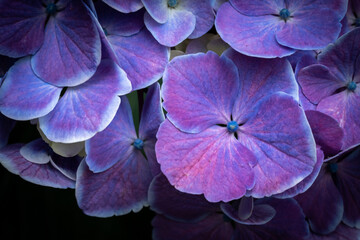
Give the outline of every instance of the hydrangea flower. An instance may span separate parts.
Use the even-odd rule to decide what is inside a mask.
[[[153,176],[159,173],[159,167],[156,162],[154,148],[156,139],[155,134],[160,124],[164,119],[160,101],[160,95],[159,84],[154,84],[148,91],[145,104],[142,112],[139,129],[139,135],[137,135],[135,130],[130,106],[126,98],[122,98],[122,103],[114,119],[108,127],[103,131],[99,133],[85,143],[85,147],[87,155],[85,160],[81,163],[77,173],[76,192],[76,198],[81,209],[88,215],[102,217],[108,217],[114,215],[128,214],[131,210],[135,212],[140,211],[144,205],[147,205],[147,196],[148,188]],[[142,152],[146,153],[146,159]]]
[[[349,0],[348,5],[348,7],[346,17],[347,22],[346,23],[349,30],[351,30],[355,28],[360,27],[360,4],[358,0]]]
[[[63,0],[55,1],[49,0],[45,1],[37,0],[31,2],[24,0],[5,0],[0,3],[1,10],[0,15],[0,54],[6,55],[12,57],[22,57],[31,54],[35,54],[31,59],[31,65],[34,72],[37,76],[49,83],[60,87],[69,86],[75,86],[85,82],[94,74],[100,62],[101,56],[100,40],[99,35],[88,11],[82,1],[77,1]]]
[[[144,17],[145,25],[159,43],[166,46],[172,47],[178,44],[188,38],[197,38],[203,35],[210,30],[213,25],[214,19],[214,12],[211,4],[212,0],[155,0],[157,1],[149,0],[142,0],[143,3],[147,11]]]
[[[160,127],[157,135],[156,154],[162,171],[173,185],[180,191],[195,194],[204,194],[206,199],[212,202],[233,200],[239,198],[245,194],[256,197],[270,196],[292,187],[310,174],[316,161],[315,144],[310,128],[303,111],[296,100],[298,89],[290,64],[285,59],[267,60],[255,59],[238,54],[230,49],[221,57],[210,51],[206,54],[199,54],[180,56],[173,59],[165,70],[162,90],[167,119]]]
[[[322,1],[324,0],[284,1],[261,0],[251,1],[231,0],[227,3],[224,3],[220,8],[217,13],[215,24],[217,31],[224,41],[236,50],[247,55],[265,58],[284,57],[292,54],[297,50],[313,50],[320,49],[335,41],[339,35],[341,28],[340,22],[343,18],[346,12],[347,4],[347,0],[338,0]]]
[[[332,117],[339,122],[340,126],[344,129],[344,143],[342,148],[345,149],[360,142],[360,113],[359,109],[360,103],[360,90],[359,86],[360,80],[360,63],[359,59],[360,53],[360,29],[354,29],[337,40],[335,44],[328,46],[318,57],[318,64],[311,65],[300,70],[298,74],[298,80],[305,97],[311,102],[316,105],[316,110],[324,113]]]

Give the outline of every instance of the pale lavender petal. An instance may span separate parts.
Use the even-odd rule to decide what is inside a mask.
[[[35,1],[19,0],[3,0],[0,4],[0,27],[0,54],[12,57],[21,57],[27,55],[34,54],[39,49],[43,42],[44,38],[44,32],[46,17],[46,12],[40,0]]]
[[[128,77],[132,84],[132,90],[135,90],[147,87],[160,79],[162,76],[170,56],[169,48],[159,44],[145,28],[136,34],[128,37],[116,36],[109,35],[107,38],[115,51],[118,61],[120,67],[126,72]]]
[[[360,229],[352,228],[351,228],[346,225],[342,223],[340,223],[335,230],[331,233],[326,235],[322,235],[312,234],[308,240],[335,240],[333,239],[342,240],[351,240],[360,239]]]
[[[50,162],[51,158],[51,153],[52,153],[51,149],[47,143],[45,142],[40,138],[30,142],[25,145],[20,149],[20,153],[22,157],[31,162],[37,164],[46,164]]]
[[[143,7],[141,0],[102,0],[110,6],[119,11],[125,13],[133,12],[137,11]]]
[[[12,144],[14,145],[9,145],[1,149],[0,154],[0,163],[9,171],[14,174],[18,175],[25,180],[35,184],[57,188],[75,188],[75,182],[65,176],[51,165],[50,163],[46,164],[36,164],[28,161],[20,155],[20,150],[23,144]]]
[[[188,194],[181,192],[177,190],[171,185],[163,174],[159,174],[159,175],[155,177],[150,185],[149,190],[149,204],[152,210],[159,214],[162,214],[171,219],[177,221],[192,222],[196,222],[204,218],[210,214],[220,210],[219,206],[218,204],[210,203],[201,195],[196,195]]]
[[[215,22],[216,28],[221,38],[237,51],[246,55],[250,56],[266,58],[271,58],[288,56],[294,53],[295,50],[281,45],[276,41],[275,34],[280,28],[285,23],[275,16],[269,15],[252,17],[243,15],[237,11],[228,3],[224,3],[219,10]]]
[[[241,13],[245,15],[252,16],[268,15],[273,14],[279,14],[280,10],[286,7],[285,5],[285,1],[283,0],[254,0],[250,1],[234,0],[230,0],[230,2],[235,9]]]
[[[169,16],[166,22],[162,24],[157,22],[147,13],[145,13],[144,20],[145,24],[147,28],[158,42],[163,45],[170,47],[176,46],[187,38],[194,31],[196,22],[196,17],[190,12],[186,10],[172,10],[172,8],[169,12]]]
[[[245,193],[247,189],[252,189],[254,181],[253,174],[251,168],[257,163],[253,155],[248,149],[238,142],[236,138],[228,132],[225,127],[214,126],[196,134],[183,133],[172,125],[168,120],[165,120],[160,127],[157,135],[156,152],[162,171],[174,187],[183,192],[194,194],[204,194],[206,199],[211,202],[228,201],[242,197]]]
[[[126,73],[113,62],[109,60],[103,60],[94,76],[88,81],[76,87],[68,88],[65,93],[59,101],[54,110],[49,114],[39,119],[40,127],[46,136],[51,140],[57,142],[69,143],[83,141],[88,139],[95,135],[96,133],[105,129],[113,119],[120,104],[120,98],[117,96],[127,93],[132,89],[129,81],[126,76]]]
[[[14,66],[10,68],[0,89],[0,110],[4,115],[17,120],[28,120],[44,116],[53,110],[58,101],[62,89],[44,82],[40,79],[31,71],[30,58],[26,57],[16,62]]]
[[[86,141],[85,145],[86,153],[87,153],[86,162],[89,167],[89,169],[95,173],[102,172],[110,168],[119,161],[126,161],[135,150],[136,150],[132,144],[137,137],[133,121],[131,109],[130,105],[126,97],[123,97],[119,108],[113,120],[105,130],[98,133],[93,137]]]
[[[157,22],[162,24],[167,22],[169,17],[170,12],[170,8],[168,7],[167,0],[142,0],[143,3],[148,13],[151,17],[153,19]]]
[[[79,206],[87,215],[101,217],[109,217],[115,215],[123,215],[129,213],[130,211],[139,212],[147,202],[147,194],[149,185],[152,179],[148,164],[146,160],[140,151],[134,151],[132,155],[129,156],[129,158],[119,162],[111,168],[101,173],[94,173],[89,170],[84,160],[80,165],[77,173],[76,190],[76,198]]]
[[[10,134],[15,125],[16,121],[13,120],[8,118],[1,114],[0,115],[0,149],[5,146],[6,146]]]
[[[50,17],[45,29],[45,36],[44,43],[36,54],[32,58],[32,67],[36,75],[47,82],[61,87],[78,85],[88,80],[95,72],[100,62],[101,54],[101,48],[99,35],[96,26],[91,17],[90,13],[86,8],[81,1],[69,1],[67,7],[66,5],[63,11],[57,12],[56,17]]]
[[[79,166],[81,162],[82,158],[78,156],[67,158],[56,154],[52,154],[50,163],[59,171],[67,177],[75,181],[76,181],[76,173]]]
[[[227,58],[221,57],[211,51],[205,54],[201,54],[180,56],[172,60],[166,69],[163,79],[162,93],[164,101],[164,107],[167,112],[167,118],[177,127],[183,131],[187,132],[196,133],[216,124],[227,124],[230,120],[232,107],[239,89],[238,71],[232,61]],[[223,83],[225,78],[226,84]]]
[[[250,190],[250,195],[254,197],[261,197],[283,192],[285,190],[294,186],[311,173],[316,162],[316,148],[312,133],[304,112],[299,106],[298,102],[288,95],[284,93],[279,93],[268,96],[259,102],[257,106],[252,108],[253,114],[249,120],[239,127],[238,134],[241,143],[254,153],[259,163],[253,168],[255,175],[255,184],[254,188]]]

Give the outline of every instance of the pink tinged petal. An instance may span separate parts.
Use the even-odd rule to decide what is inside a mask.
[[[49,83],[61,87],[78,85],[88,80],[95,72],[100,62],[101,55],[100,40],[98,32],[89,12],[85,7],[81,1],[70,1],[63,11],[57,13],[55,17],[50,17],[45,29],[45,36],[44,43],[36,54],[32,58],[31,64],[35,74]]]
[[[116,164],[112,168],[100,173],[94,173],[90,171],[84,160],[80,165],[77,173],[76,190],[75,194],[79,206],[87,215],[101,217],[109,217],[115,215],[123,215],[129,213],[130,211],[139,212],[147,203],[147,194],[149,185],[152,179],[148,164],[140,151],[134,151],[127,159],[123,159]]]
[[[237,95],[239,87],[238,72],[236,67],[231,60],[219,56],[212,52],[204,54],[200,54],[180,56],[170,62],[165,71],[163,79],[162,93],[164,101],[164,107],[167,112],[167,118],[177,127],[183,131],[191,133],[197,133],[216,124],[226,124],[231,120],[230,118],[233,104]]]
[[[163,24],[167,22],[169,18],[170,12],[170,10],[167,3],[167,0],[141,0],[149,15],[152,19],[161,24]]]
[[[127,74],[128,77],[132,84],[133,90],[135,90],[147,87],[160,79],[162,76],[170,56],[170,52],[168,47],[163,46],[158,43],[146,29],[143,29],[137,34],[127,37],[109,35],[108,39],[116,54],[119,65]]]
[[[51,158],[50,153],[51,155],[51,150],[48,144],[45,142],[40,138],[33,141],[27,144],[20,148],[20,154],[27,160],[33,163],[38,164],[46,164],[50,162]]]
[[[228,3],[224,3],[219,10],[215,22],[216,28],[221,38],[237,51],[243,54],[250,56],[266,58],[271,58],[288,56],[294,53],[296,50],[280,45],[276,40],[275,35],[284,23],[280,18],[270,15],[252,17],[243,15],[237,11]]]
[[[105,130],[98,133],[93,137],[86,141],[85,145],[86,153],[87,153],[86,162],[92,172],[96,173],[105,171],[111,167],[119,161],[123,161],[129,158],[132,153],[136,150],[132,144],[137,138],[133,121],[131,109],[130,105],[126,97],[123,97],[119,108],[113,120]]]
[[[58,188],[75,188],[75,182],[65,176],[50,164],[36,164],[26,160],[26,159],[21,156],[20,151],[22,144],[15,144],[13,145],[9,145],[1,149],[0,154],[0,163],[9,171],[14,174],[18,175],[25,180],[35,184],[51,187]]]
[[[279,91],[287,93],[291,95],[296,99],[298,99],[298,85],[294,77],[293,71],[289,62],[285,59],[262,59],[245,56],[231,49],[229,49],[223,54],[232,60],[238,68],[240,83],[240,90],[233,107],[232,114],[233,119],[239,123],[244,122],[248,116],[248,115],[252,113],[252,108],[248,108],[263,98],[273,93],[279,92]]]
[[[40,127],[44,133],[51,141],[67,143],[77,142],[86,140],[90,138],[107,127],[113,119],[120,104],[120,99],[117,95],[122,95],[128,93],[131,89],[130,83],[126,76],[126,73],[113,62],[109,60],[103,60],[94,76],[90,80],[83,84],[72,88],[68,88],[53,111],[49,114],[39,119]]]
[[[142,8],[143,6],[141,0],[103,0],[104,2],[110,6],[118,11],[125,13],[135,12]]]
[[[250,1],[234,0],[230,0],[230,2],[235,9],[241,13],[245,15],[252,16],[257,16],[275,14],[279,14],[280,10],[286,7],[285,5],[285,1],[283,0],[256,0]]]
[[[181,192],[177,190],[171,185],[163,174],[160,174],[155,177],[150,185],[148,197],[149,197],[149,204],[152,210],[159,214],[165,215],[167,217],[175,221],[188,222],[195,222],[199,221],[203,219],[212,213],[220,210],[219,205],[206,201],[204,197],[200,195],[196,195],[188,194]]]
[[[310,238],[307,239],[310,240],[332,240],[336,239],[341,240],[349,240],[360,239],[360,229],[352,228],[351,228],[346,225],[342,223],[340,223],[335,230],[329,234],[325,235],[322,235],[312,234]]]
[[[282,199],[286,198],[290,198],[302,193],[306,192],[311,186],[313,184],[319,173],[324,160],[324,154],[322,150],[317,145],[316,151],[317,149],[317,160],[313,170],[310,175],[309,175],[303,179],[305,180],[303,180],[293,187],[279,194],[275,194],[274,197]]]
[[[171,220],[161,215],[157,215],[152,221],[153,231],[153,239],[160,240],[201,240],[231,240],[234,232],[234,230],[230,222],[225,222],[223,218],[222,214],[213,214],[200,221],[195,223],[189,222],[179,222]]]
[[[161,165],[161,169],[171,184],[180,191],[193,194],[204,194],[206,199],[211,202],[228,201],[242,197],[245,193],[247,189],[252,189],[254,182],[252,168],[256,163],[254,156],[249,150],[237,141],[237,139],[224,128],[217,126],[211,127],[197,134],[184,133],[175,128],[167,119],[160,127],[157,135],[156,152],[158,161]]]
[[[4,115],[17,120],[28,120],[44,116],[53,110],[58,101],[62,89],[44,82],[33,73],[30,64],[30,58],[26,57],[16,62],[14,66],[10,68],[2,85],[0,91],[0,110]]]
[[[339,122],[340,127],[344,129],[343,149],[347,148],[355,144],[360,143],[360,107],[360,88],[358,87],[355,93],[346,90],[337,94],[331,96],[323,99],[317,106],[317,110],[326,114],[332,117]]]
[[[337,226],[341,221],[344,211],[343,200],[338,189],[336,187],[334,183],[330,172],[326,169],[328,165],[324,165],[315,181],[311,187],[304,193],[296,196],[295,198],[299,203],[309,221],[310,227],[314,232],[321,234],[327,234],[335,230]]]
[[[359,161],[360,157],[360,149],[358,146],[355,150],[339,162],[337,164],[338,168],[336,174],[336,183],[344,202],[344,209],[343,222],[349,226],[354,227],[360,229],[360,169],[360,165]]]
[[[331,95],[335,93],[339,88],[346,87],[346,83],[341,79],[336,78],[330,71],[326,66],[319,64],[315,64],[304,68],[299,71],[297,79],[306,98],[307,98],[314,104],[318,104],[322,99]]]
[[[194,31],[196,22],[196,17],[190,12],[186,10],[175,10],[171,9],[169,12],[169,17],[167,21],[162,24],[157,22],[153,19],[151,17],[148,13],[145,13],[144,20],[147,28],[158,42],[163,45],[170,47],[176,46],[190,36],[190,34]]]
[[[8,139],[10,134],[14,127],[16,123],[17,122],[13,120],[8,118],[1,114],[0,115],[0,149],[5,146],[7,145]]]
[[[43,42],[44,38],[44,32],[46,17],[46,13],[45,9],[42,5],[41,1],[12,0],[5,0],[0,2],[0,9],[3,9],[0,13],[0,54],[16,58],[35,53],[39,49]]]
[[[252,117],[239,128],[238,133],[240,143],[248,147],[254,154],[259,162],[254,168],[255,178],[255,186],[250,191],[249,195],[257,198],[271,195],[282,192],[294,186],[301,181],[312,172],[316,161],[316,151],[315,142],[304,112],[299,106],[297,101],[287,94],[279,92],[264,99],[254,108]]]

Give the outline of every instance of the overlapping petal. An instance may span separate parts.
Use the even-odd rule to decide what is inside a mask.
[[[108,4],[108,5],[121,12],[126,13],[133,12],[137,11],[143,7],[141,0],[104,0],[104,2]]]

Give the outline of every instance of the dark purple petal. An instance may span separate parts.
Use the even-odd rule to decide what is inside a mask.
[[[10,68],[0,89],[0,110],[4,115],[17,120],[28,120],[44,116],[53,110],[58,101],[62,89],[44,82],[33,73],[30,64],[30,58],[26,57],[16,62],[14,66]]]
[[[78,156],[67,158],[56,154],[52,154],[50,163],[58,170],[66,176],[71,179],[75,181],[76,179],[76,173],[82,159],[82,158]]]
[[[187,38],[194,31],[196,23],[196,17],[190,12],[186,10],[177,10],[175,11],[170,11],[168,19],[165,23],[162,24],[157,22],[147,13],[145,13],[144,20],[145,24],[147,28],[158,42],[163,45],[170,47],[176,46]]]
[[[255,184],[254,188],[250,190],[250,195],[254,197],[262,197],[282,192],[287,189],[292,187],[301,181],[312,172],[316,161],[316,148],[312,133],[304,112],[299,106],[298,102],[288,95],[284,93],[279,93],[268,96],[259,102],[257,106],[252,108],[253,114],[244,124],[239,127],[238,134],[240,143],[252,151],[258,160],[258,164],[253,168],[255,175]]]
[[[152,176],[155,176],[162,172],[161,171],[159,163],[157,161],[155,149],[156,140],[154,139],[150,140],[147,140],[144,144],[143,150],[144,150],[146,157],[148,161]]]
[[[284,23],[274,16],[268,15],[252,17],[243,15],[237,11],[228,3],[224,3],[219,10],[215,22],[216,28],[221,38],[237,51],[246,55],[265,58],[271,58],[288,56],[294,53],[296,50],[280,45],[275,38],[276,31],[278,31]]]
[[[192,133],[196,133],[216,124],[226,124],[230,121],[231,111],[239,88],[238,71],[232,61],[227,58],[221,57],[212,52],[197,54],[180,56],[171,61],[164,74],[162,93],[164,101],[164,107],[167,112],[167,118],[177,127],[183,131]],[[226,80],[226,84],[224,84],[223,80]]]
[[[110,123],[114,117],[120,104],[120,99],[117,95],[122,95],[128,93],[131,89],[130,83],[126,76],[126,73],[113,62],[109,60],[103,60],[94,76],[88,81],[76,87],[68,88],[65,93],[59,101],[54,110],[49,114],[39,119],[41,129],[49,139],[56,142],[71,143],[86,140],[93,136],[98,132],[104,130]]]
[[[39,164],[31,163],[21,156],[20,150],[23,144],[15,144],[13,145],[9,145],[1,149],[0,154],[0,163],[9,171],[14,174],[18,175],[25,180],[35,184],[52,187],[59,188],[75,188],[75,182],[65,176],[50,164]]]
[[[102,0],[110,6],[119,11],[125,13],[134,12],[142,8],[143,6],[141,0]]]
[[[181,192],[177,190],[171,185],[163,174],[159,174],[159,175],[155,177],[150,185],[149,190],[149,204],[152,210],[159,214],[162,214],[171,219],[177,221],[196,222],[204,218],[210,214],[220,210],[219,206],[218,204],[210,203],[201,195],[196,195],[188,194]]]
[[[89,167],[89,169],[95,173],[102,172],[110,168],[119,161],[126,161],[130,156],[136,150],[132,144],[137,138],[132,116],[131,107],[126,97],[123,97],[119,108],[113,120],[105,130],[98,133],[93,137],[86,141],[85,145],[86,153],[87,153],[86,162]]]
[[[181,222],[176,222],[158,214],[152,221],[153,231],[153,239],[160,240],[220,240],[232,240],[234,230],[230,222],[225,222],[223,218],[222,214],[213,214],[200,221],[195,223]]]
[[[230,0],[230,2],[235,9],[241,13],[245,15],[252,16],[257,16],[275,14],[279,14],[280,10],[284,8],[285,8],[285,1],[283,0],[254,0],[250,1],[234,0]]]
[[[23,0],[3,0],[0,4],[0,54],[12,57],[21,57],[26,55],[33,54],[39,49],[43,42],[44,38],[44,32],[46,17],[46,12],[40,0],[31,1]]]
[[[20,149],[20,153],[22,157],[31,162],[37,164],[46,164],[50,162],[51,158],[51,153],[52,153],[51,149],[47,143],[43,141],[44,140],[40,138],[30,142],[25,145]]]
[[[324,163],[324,167],[321,169],[319,174],[312,186],[304,193],[296,196],[295,198],[299,203],[309,221],[310,226],[313,231],[320,234],[327,234],[335,230],[337,226],[341,221],[343,215],[344,209],[343,200],[338,189],[336,187],[333,181],[331,174],[327,169],[326,165]]]
[[[302,56],[296,64],[295,71],[295,78],[298,79],[298,74],[300,70],[306,67],[317,63],[317,55],[316,51],[305,51],[309,53]],[[290,57],[293,56],[292,54]]]
[[[94,173],[89,170],[84,160],[80,165],[77,173],[76,190],[76,197],[79,206],[87,215],[101,217],[109,217],[115,215],[121,215],[129,213],[130,211],[139,212],[147,202],[147,194],[149,185],[152,179],[148,164],[146,160],[140,151],[134,151],[129,157],[123,161],[120,161],[111,168],[101,173]]]
[[[301,59],[305,56],[312,56],[314,59],[315,60],[316,55],[316,51],[304,50],[298,50],[298,51],[291,55],[287,57],[293,69],[295,70],[296,67]]]
[[[8,118],[1,114],[0,115],[0,149],[5,146],[6,146],[10,134],[15,125],[16,121],[13,120]]]
[[[307,239],[309,240],[351,240],[360,239],[360,230],[355,228],[351,228],[346,225],[342,223],[340,223],[335,230],[331,233],[326,235],[322,235],[312,234],[310,238]]]
[[[247,189],[252,189],[254,181],[253,174],[251,169],[256,163],[253,154],[245,147],[237,141],[233,134],[229,133],[225,127],[214,126],[196,134],[183,133],[175,127],[166,119],[160,127],[157,135],[156,152],[158,161],[161,165],[161,169],[171,184],[180,191],[193,194],[204,194],[206,199],[211,202],[228,201],[242,197],[245,193]]]
[[[127,74],[128,77],[132,84],[132,88],[135,90],[147,87],[160,79],[162,76],[170,56],[170,52],[168,48],[159,44],[145,28],[138,33],[128,37],[117,36],[109,35],[107,38],[116,54],[119,65]]]
[[[50,17],[45,29],[45,36],[44,43],[36,54],[32,58],[32,67],[36,75],[47,82],[62,87],[78,85],[88,80],[95,72],[100,62],[101,54],[101,49],[99,34],[89,12],[85,7],[81,1],[69,1],[62,11],[56,13],[56,17]]]

